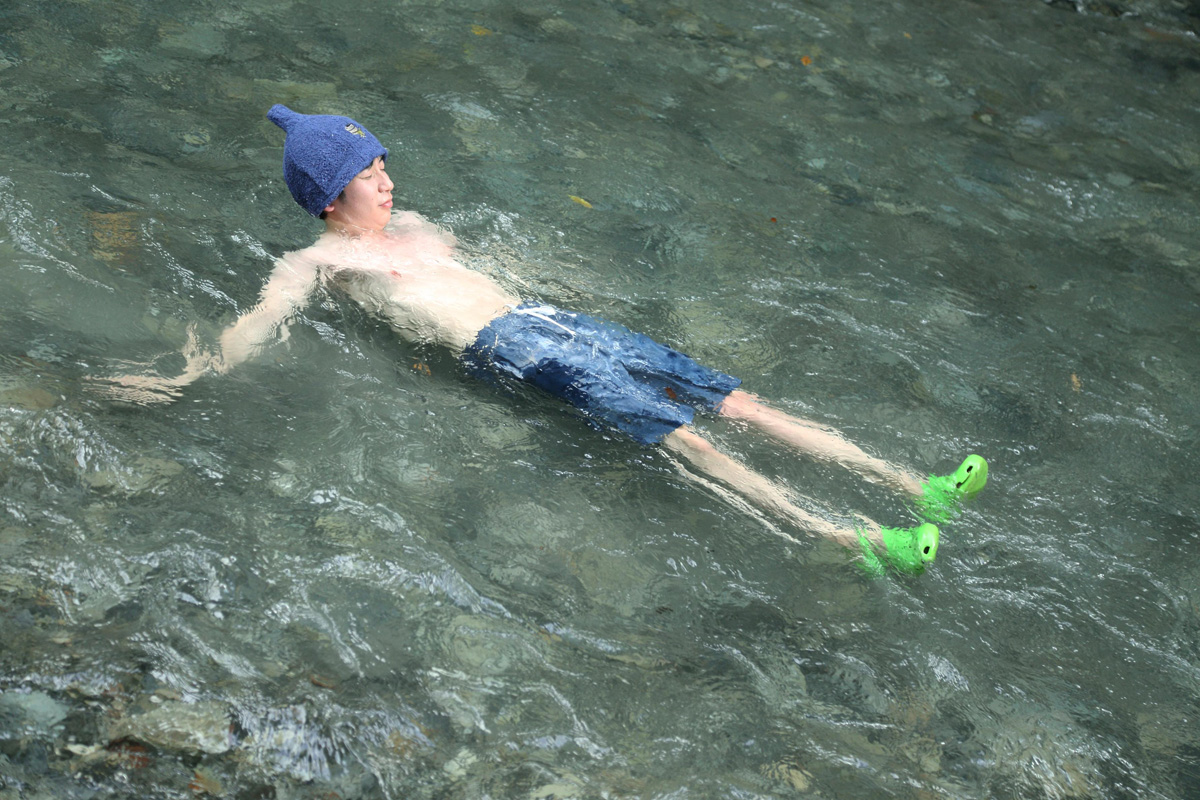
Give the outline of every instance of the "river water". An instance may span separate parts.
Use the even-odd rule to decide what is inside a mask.
[[[0,797],[587,798],[1193,798],[1200,795],[1200,492],[1197,488],[1200,109],[1200,10],[1183,2],[840,2],[676,0],[477,2],[3,0],[0,15]],[[781,408],[837,426],[870,451],[923,473],[946,471],[971,451],[990,459],[990,488],[944,532],[937,562],[920,578],[868,578],[832,543],[782,541],[759,519],[679,475],[664,455],[594,428],[555,401],[474,381],[447,354],[399,343],[386,327],[337,295],[320,296],[269,354],[227,376],[203,378],[169,406],[120,406],[89,391],[86,375],[180,370],[189,327],[206,343],[253,302],[275,256],[310,243],[320,227],[295,207],[280,179],[282,134],[263,115],[272,104],[356,117],[389,146],[398,202],[454,231],[469,262],[530,296],[625,322],[735,375]],[[900,499],[839,469],[812,463],[718,420],[701,421],[713,439],[824,508],[910,525]]]

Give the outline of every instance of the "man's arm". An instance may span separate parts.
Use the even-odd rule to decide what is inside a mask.
[[[281,341],[287,338],[287,323],[307,302],[318,279],[316,263],[305,251],[284,255],[277,262],[256,306],[242,315],[220,335],[220,352],[212,353],[201,348],[193,326],[188,329],[188,339],[182,350],[186,362],[184,370],[175,377],[152,375],[123,375],[93,378],[99,385],[94,387],[102,396],[144,404],[168,402],[180,396],[182,389],[210,371],[223,373],[258,354],[277,337]]]
[[[288,335],[287,325],[295,314],[305,306],[317,281],[317,268],[312,259],[303,252],[290,253],[280,258],[262,291],[257,305],[242,315],[220,335],[220,355],[211,366],[222,373],[258,354],[278,336],[279,341],[286,340]]]

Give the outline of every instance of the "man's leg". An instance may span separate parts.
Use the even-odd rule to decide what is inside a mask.
[[[804,529],[834,541],[845,547],[862,550],[864,561],[871,571],[882,573],[884,561],[902,572],[920,573],[937,556],[938,526],[930,523],[907,529],[886,528],[859,515],[853,524],[838,524],[814,515],[796,505],[781,487],[720,451],[688,426],[674,429],[661,444],[697,469],[728,486],[739,497]],[[790,535],[781,534],[786,539],[794,541]]]
[[[906,470],[869,455],[833,429],[813,422],[794,417],[767,405],[753,395],[740,390],[733,390],[719,408],[720,415],[747,422],[775,438],[815,457],[834,462],[857,471],[865,478],[918,497],[923,493],[922,480]]]
[[[936,525],[926,524],[910,529],[886,529],[866,517],[856,516],[854,524],[839,524],[812,514],[797,506],[783,488],[720,451],[688,426],[682,426],[661,440],[664,447],[759,508],[790,521],[802,529],[832,540],[850,549],[862,550],[868,566],[879,573],[883,571],[883,560],[904,572],[919,573],[936,557],[939,535]]]
[[[716,479],[761,509],[773,513],[807,531],[830,539],[850,548],[856,548],[859,543],[858,532],[853,526],[841,525],[816,516],[797,506],[782,487],[722,452],[688,426],[677,428],[661,442],[667,449],[707,475]],[[879,525],[864,517],[859,519],[861,529],[874,544],[882,544]]]

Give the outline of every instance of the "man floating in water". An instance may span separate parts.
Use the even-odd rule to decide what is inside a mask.
[[[393,184],[386,171],[387,150],[364,127],[344,116],[301,114],[276,104],[267,116],[286,132],[283,167],[285,182],[299,206],[325,222],[325,231],[313,245],[279,258],[255,306],[221,334],[219,353],[206,352],[192,336],[184,352],[188,363],[180,376],[121,376],[108,379],[108,395],[144,403],[173,399],[187,385],[208,372],[224,373],[286,336],[288,324],[321,283],[340,290],[388,323],[407,341],[445,345],[471,367],[521,379],[569,402],[590,417],[647,445],[660,445],[717,483],[708,485],[808,531],[861,551],[868,566],[879,573],[885,563],[903,572],[920,573],[935,557],[940,537],[936,523],[947,520],[986,484],[987,464],[980,456],[970,455],[952,475],[922,478],[870,455],[827,427],[785,414],[739,388],[740,380],[703,366],[683,354],[616,324],[515,297],[488,277],[456,261],[453,238],[415,213],[392,211]],[[908,495],[926,523],[907,529],[885,528],[863,516],[841,523],[802,510],[784,488],[718,450],[690,425],[698,408],[740,421],[800,451],[835,462]]]

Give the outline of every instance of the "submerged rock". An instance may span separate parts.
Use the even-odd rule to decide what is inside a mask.
[[[478,756],[464,747],[456,756],[443,765],[443,770],[453,781],[461,780],[466,777],[471,767],[479,761]]]
[[[578,797],[585,796],[586,791],[584,779],[571,773],[563,773],[558,779],[553,782],[541,786],[531,791],[529,797],[533,800],[565,800]]]
[[[135,459],[129,468],[110,467],[86,474],[84,480],[90,488],[101,491],[109,491],[131,495],[147,491],[155,491],[160,489],[184,471],[184,466],[171,460],[147,457],[140,457]]]
[[[473,674],[498,675],[510,672],[518,665],[535,656],[536,642],[519,627],[505,621],[478,615],[463,614],[456,617],[448,627],[446,638],[446,649],[460,668]]]
[[[83,217],[91,231],[90,251],[97,259],[121,266],[128,265],[135,259],[142,244],[140,231],[141,217],[136,211],[102,211],[86,210]]]
[[[108,731],[108,741],[133,740],[162,750],[198,754],[220,754],[229,751],[233,744],[230,729],[230,717],[225,705],[215,702],[204,702],[192,704],[171,702],[161,705],[146,713],[118,720]]]
[[[35,691],[29,692],[9,691],[0,694],[0,739],[31,736],[38,737],[50,735],[67,718],[68,708],[43,692]]]
[[[16,526],[1,526],[0,531],[0,558],[17,552],[23,546],[30,542],[33,538],[33,533],[27,528]],[[5,585],[0,581],[0,591],[5,591]]]
[[[228,46],[224,32],[212,24],[199,23],[186,26],[179,24],[164,25],[160,31],[162,48],[169,51],[174,50],[198,58],[204,59],[225,54]]]
[[[37,387],[16,387],[0,391],[0,404],[27,410],[44,410],[54,406],[59,402],[59,397],[44,389]]]
[[[789,787],[798,792],[804,793],[810,790],[813,779],[812,774],[798,766],[784,762],[765,764],[760,767],[762,774]]]

